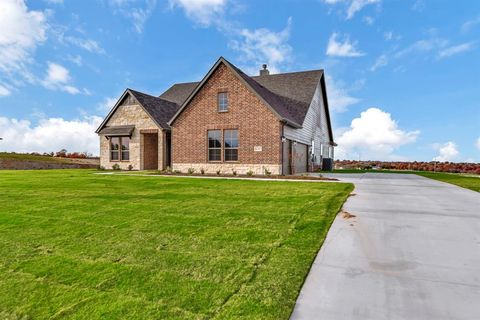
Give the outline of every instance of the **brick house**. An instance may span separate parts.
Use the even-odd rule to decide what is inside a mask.
[[[101,165],[109,169],[115,162],[125,169],[130,165],[134,169],[163,169],[168,166],[184,172],[191,168],[209,173],[215,172],[244,174],[250,171],[256,174],[263,174],[268,171],[274,174],[294,174],[321,168],[325,160],[333,159],[334,145],[323,70],[317,70],[270,75],[264,64],[259,76],[248,76],[221,56],[201,82],[175,84],[157,98],[128,88],[96,131],[100,135]]]

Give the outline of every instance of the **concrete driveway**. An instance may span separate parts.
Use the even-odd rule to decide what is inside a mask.
[[[336,218],[303,286],[291,319],[321,319],[325,320],[372,319],[480,319],[480,193],[410,174],[393,174],[372,173],[368,174],[345,174],[332,176],[355,184],[355,195],[346,202],[344,210],[356,216],[347,219],[340,215]]]

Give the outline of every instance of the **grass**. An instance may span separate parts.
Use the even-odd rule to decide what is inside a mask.
[[[406,173],[415,174],[436,180],[449,183],[465,188],[478,192],[480,192],[480,176],[476,175],[464,174],[450,173],[436,172],[397,170],[370,170],[348,169],[339,169],[333,171],[336,173],[396,173]]]
[[[432,172],[415,172],[415,174],[423,176],[429,178],[449,183],[465,188],[478,192],[480,192],[480,176],[467,175],[463,174],[444,173]]]
[[[52,162],[70,163],[72,160],[68,158],[63,158],[55,157],[40,155],[32,155],[30,154],[16,153],[0,152],[0,160],[10,160],[31,161]]]
[[[0,171],[0,318],[13,319],[249,319],[288,319],[302,284],[336,214],[353,187],[349,184],[196,179],[108,175],[94,175],[92,170],[52,170],[48,171]]]

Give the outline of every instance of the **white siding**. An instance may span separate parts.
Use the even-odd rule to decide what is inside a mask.
[[[314,151],[316,158],[315,164],[321,164],[321,151],[323,151],[323,157],[328,157],[331,137],[329,137],[329,133],[325,107],[323,102],[322,89],[320,83],[319,83],[314,94],[311,104],[303,123],[302,128],[296,129],[286,125],[284,128],[284,136],[288,139],[300,142],[306,144],[311,147],[313,140],[314,142]]]

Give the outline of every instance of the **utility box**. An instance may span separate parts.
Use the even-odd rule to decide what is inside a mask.
[[[322,163],[322,171],[333,171],[333,159],[331,158],[323,158]]]

